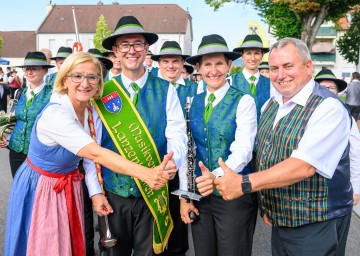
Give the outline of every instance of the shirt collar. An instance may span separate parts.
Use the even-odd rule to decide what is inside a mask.
[[[249,80],[250,82],[250,78],[252,75],[256,77],[256,78],[255,82],[256,81],[259,79],[260,75],[259,71],[256,72],[258,73],[252,74],[245,69],[247,68],[243,68],[243,72],[244,76],[248,82]]]
[[[305,106],[306,103],[311,94],[312,94],[314,86],[315,86],[315,82],[313,78],[311,78],[309,82],[295,95],[287,102],[285,104],[290,104],[290,102],[303,106]],[[280,106],[284,104],[283,102],[283,97],[276,89],[274,92],[274,99],[278,102]]]
[[[144,75],[137,80],[135,81],[133,81],[126,77],[122,72],[121,75],[121,79],[123,83],[125,88],[129,91],[130,85],[133,82],[134,82],[141,88],[143,88],[145,84],[148,77],[148,72],[144,72]]]
[[[206,97],[207,97],[212,93],[213,93],[216,99],[219,99],[223,97],[221,96],[224,96],[230,87],[229,83],[227,82],[226,81],[225,85],[215,91],[216,92],[210,92],[207,87],[206,90]]]
[[[43,89],[46,84],[44,81],[41,85],[32,90],[33,91],[35,95],[39,93]],[[28,87],[29,89],[29,91],[31,91],[30,86]]]

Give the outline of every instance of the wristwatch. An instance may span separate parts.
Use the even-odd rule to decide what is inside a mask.
[[[242,185],[242,189],[243,193],[251,193],[252,191],[252,185],[249,179],[248,175],[243,175],[242,178],[243,176]]]

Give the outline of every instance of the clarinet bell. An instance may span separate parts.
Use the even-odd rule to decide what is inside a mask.
[[[195,213],[194,211],[190,211],[189,214],[189,218],[192,220],[196,220],[198,217]]]

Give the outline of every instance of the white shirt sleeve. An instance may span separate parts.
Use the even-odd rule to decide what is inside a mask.
[[[167,139],[167,148],[168,152],[173,151],[174,153],[173,158],[178,169],[185,161],[187,149],[186,125],[183,113],[177,93],[175,87],[171,85],[168,90],[166,106],[166,117],[167,125],[165,131],[165,135]]]
[[[65,108],[60,105],[51,105],[44,111],[42,115],[37,124],[37,134],[40,141],[46,145],[52,146],[59,145],[65,148],[76,155],[80,149],[94,141],[89,134],[87,134],[79,121],[75,119],[69,111]]]
[[[351,183],[353,188],[354,194],[360,194],[360,135],[356,122],[354,118],[352,118],[352,126],[350,132],[350,154],[349,152],[350,160],[350,169]]]
[[[255,101],[252,97],[248,95],[244,95],[239,102],[237,107],[236,118],[236,122],[235,141],[231,143],[230,148],[231,153],[228,158],[225,162],[231,169],[238,173],[240,173],[243,169],[250,161],[252,159],[252,155],[254,143],[257,131],[257,117]],[[215,176],[223,176],[224,173],[221,167],[217,167],[213,172]]]
[[[350,120],[348,113],[344,106],[336,99],[332,98],[327,98],[317,107],[310,118],[302,138],[300,141],[297,149],[293,151],[291,156],[302,160],[310,164],[316,168],[316,172],[326,178],[331,179],[345,149],[349,142]]]
[[[89,197],[92,197],[93,195],[102,193],[102,192],[98,179],[97,172],[94,161],[84,158],[83,162],[83,166],[85,170],[86,175],[85,176],[85,181],[88,189],[89,195]],[[93,118],[96,137],[96,141],[100,146],[101,144],[102,130],[102,123],[100,118],[97,112],[93,106]]]

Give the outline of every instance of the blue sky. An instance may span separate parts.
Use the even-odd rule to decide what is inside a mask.
[[[218,34],[224,37],[228,44],[230,50],[237,47],[239,40],[243,39],[248,32],[248,25],[250,20],[255,20],[261,23],[267,30],[267,26],[261,22],[261,18],[257,15],[257,11],[250,5],[246,5],[231,3],[221,8],[216,12],[209,6],[204,3],[204,0],[165,0],[161,1],[157,0],[117,0],[121,4],[139,4],[166,3],[177,4],[184,9],[189,11],[192,17],[194,38],[193,45],[193,54],[195,54],[202,37],[209,34]],[[36,30],[44,19],[46,14],[46,6],[51,1],[47,0],[7,0],[1,2],[1,11],[0,31],[23,31]],[[52,4],[62,5],[81,4],[97,4],[98,0],[79,0],[75,1],[63,0],[52,0]],[[114,0],[101,0],[105,4],[111,4]]]

